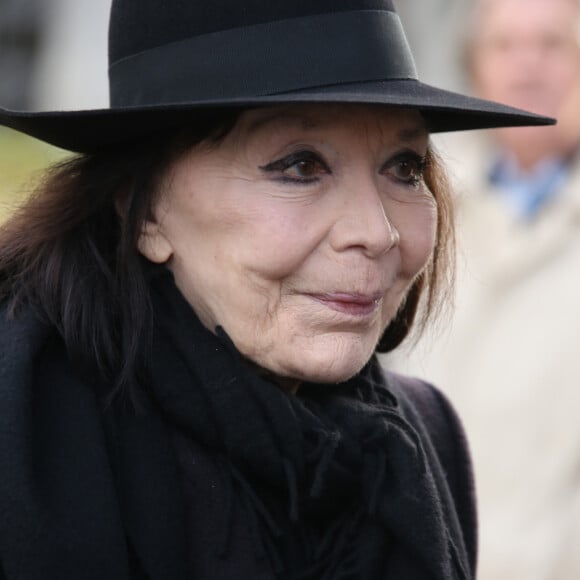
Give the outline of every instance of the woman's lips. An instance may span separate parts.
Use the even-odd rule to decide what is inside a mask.
[[[353,316],[363,317],[373,314],[378,308],[383,294],[375,294],[369,295],[345,293],[325,293],[323,294],[308,294],[311,298],[320,303],[337,312]]]

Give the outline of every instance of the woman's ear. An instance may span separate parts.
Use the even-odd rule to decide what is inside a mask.
[[[151,221],[146,221],[143,225],[138,241],[138,249],[141,254],[149,260],[154,263],[162,264],[168,262],[173,254],[173,247],[168,239],[162,231],[159,223]]]

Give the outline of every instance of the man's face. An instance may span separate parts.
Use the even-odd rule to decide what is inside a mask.
[[[473,44],[471,67],[474,89],[479,96],[559,119],[558,125],[551,127],[508,128],[496,131],[495,136],[506,148],[516,153],[521,162],[533,164],[546,157],[567,155],[577,144],[580,137],[580,124],[578,112],[580,108],[580,9],[576,0],[482,0],[482,10]]]
[[[550,116],[557,116],[567,96],[580,80],[580,49],[578,41],[579,14],[577,4],[572,0],[488,0],[480,21],[480,31],[475,41],[474,66],[474,81],[482,96]]]

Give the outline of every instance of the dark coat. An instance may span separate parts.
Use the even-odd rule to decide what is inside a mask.
[[[132,515],[123,514],[123,505],[127,498],[121,493],[116,461],[107,451],[115,442],[111,442],[110,413],[104,409],[90,382],[80,378],[72,369],[56,331],[40,323],[31,315],[7,322],[3,312],[0,334],[0,575],[3,580],[44,580],[51,578],[62,580],[85,580],[142,578],[126,530]],[[427,383],[387,373],[386,378],[390,391],[395,394],[402,414],[419,435],[443,505],[451,544],[466,552],[472,576],[476,558],[476,522],[471,468],[464,436],[456,415],[442,394]],[[173,477],[181,487],[174,493],[185,493],[189,534],[200,557],[194,560],[194,576],[216,580],[234,578],[271,579],[235,538],[243,538],[244,532],[234,524],[233,534],[235,570],[229,569],[227,561],[218,564],[208,556],[215,541],[215,515],[210,506],[222,502],[214,458],[205,448],[192,442],[184,443],[177,435],[174,447],[165,448],[156,443],[156,423],[149,423],[144,431],[137,418],[128,429],[150,438],[151,446],[143,449],[144,454],[157,454],[157,463],[164,466],[159,479]],[[155,520],[160,529],[171,529],[173,519],[181,518],[154,495],[147,495],[154,483],[144,479],[139,501],[156,514]],[[192,452],[196,459],[192,488],[192,472],[182,466]],[[182,459],[179,475],[166,458],[176,454]],[[413,577],[399,567],[394,577],[406,580]],[[183,577],[168,570],[165,578]],[[421,530],[417,528],[417,541],[421,542]],[[204,493],[191,493],[192,489],[202,489]]]

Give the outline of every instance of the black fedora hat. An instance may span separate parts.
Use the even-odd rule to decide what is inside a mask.
[[[207,108],[262,106],[266,104],[327,102],[382,104],[421,110],[432,132],[511,126],[552,124],[554,120],[495,103],[439,89],[420,82],[404,32],[391,0],[113,0],[109,33],[110,108],[96,110],[32,113],[0,110],[0,123],[66,149],[89,152],[141,137],[145,134],[191,122]]]

